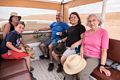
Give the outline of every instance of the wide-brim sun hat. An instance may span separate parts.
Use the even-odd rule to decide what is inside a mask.
[[[21,16],[18,16],[18,13],[14,12],[11,12],[10,15],[9,21],[11,22],[13,17],[18,17],[19,22],[21,20]]]
[[[79,55],[78,54],[74,54],[69,56],[68,56],[63,66],[63,68],[65,72],[66,73],[70,75],[76,74],[83,70],[85,67],[87,63],[86,64],[86,60]]]

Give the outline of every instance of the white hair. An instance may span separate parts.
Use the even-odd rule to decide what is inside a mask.
[[[91,14],[87,17],[87,21],[91,16],[94,16],[98,19],[99,23],[98,25],[101,26],[102,22],[101,16],[97,14]]]

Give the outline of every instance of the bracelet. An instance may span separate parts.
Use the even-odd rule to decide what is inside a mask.
[[[101,66],[105,67],[106,66],[102,64],[98,65]]]

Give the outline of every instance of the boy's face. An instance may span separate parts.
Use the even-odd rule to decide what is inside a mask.
[[[18,33],[22,33],[24,30],[25,26],[21,24],[18,24],[15,28],[15,29]]]

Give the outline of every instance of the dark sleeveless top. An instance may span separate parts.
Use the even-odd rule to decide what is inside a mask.
[[[10,22],[9,21],[10,27],[10,32],[14,30],[14,25]]]
[[[9,32],[13,31],[15,29],[13,24],[10,22],[9,21],[10,27],[10,31]],[[3,39],[0,39],[0,46],[1,44]]]
[[[3,39],[1,40],[0,41],[0,53],[4,53],[8,51],[4,49],[3,50],[2,46],[5,42]],[[10,22],[9,21],[10,27],[10,31],[9,32],[13,31],[15,29],[13,24]],[[9,35],[9,34],[8,33],[8,35]],[[7,35],[6,34],[6,36],[7,36]],[[6,39],[6,38],[5,37],[5,39]],[[7,49],[7,48],[6,47],[6,49]]]

